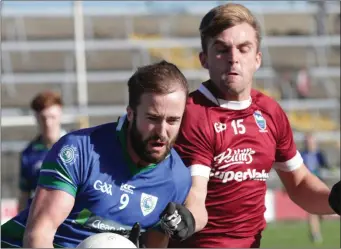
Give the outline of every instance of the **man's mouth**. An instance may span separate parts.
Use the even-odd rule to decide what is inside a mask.
[[[155,141],[151,141],[151,145],[154,147],[156,147],[160,148],[166,145],[166,143],[164,142]]]
[[[226,75],[240,75],[236,72],[230,72]]]

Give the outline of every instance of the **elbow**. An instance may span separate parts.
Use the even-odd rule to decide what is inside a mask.
[[[205,207],[201,209],[199,213],[198,211],[195,215],[194,213],[195,225],[195,232],[197,232],[201,230],[207,225],[208,221],[208,213]]]
[[[54,232],[48,229],[29,229],[29,228],[25,230],[23,238],[23,247],[30,248],[53,248]]]
[[[34,234],[36,233],[31,232],[31,231],[26,229],[23,237],[23,247],[30,248],[32,248],[35,243],[35,242],[37,238],[38,237]]]

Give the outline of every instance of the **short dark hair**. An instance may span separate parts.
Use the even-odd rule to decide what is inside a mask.
[[[207,50],[208,39],[216,37],[218,35],[226,29],[243,23],[247,23],[252,26],[256,33],[257,46],[257,50],[260,51],[261,41],[261,28],[256,18],[249,9],[244,6],[240,4],[232,3],[227,3],[229,4],[220,5],[210,10],[203,18],[200,24],[199,30],[200,32],[202,49],[206,54]]]
[[[177,66],[164,60],[163,61],[138,68],[136,72],[132,75],[128,81],[129,99],[129,105],[134,111],[139,104],[141,95],[145,93],[149,93],[166,94],[174,92],[178,87],[182,88],[186,94],[187,98],[189,91],[188,84],[187,80],[183,74],[178,68]]]
[[[33,111],[38,113],[49,107],[56,105],[63,106],[63,104],[61,96],[59,93],[50,91],[43,91],[45,92],[41,92],[36,95],[31,102],[30,106]]]

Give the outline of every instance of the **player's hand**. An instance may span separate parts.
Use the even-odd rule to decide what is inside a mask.
[[[161,215],[160,219],[161,219],[160,223],[161,229],[173,239],[182,241],[186,239],[192,235],[195,231],[195,222],[194,218],[192,214],[185,206],[171,202],[170,202],[165,209]]]
[[[332,209],[339,215],[340,215],[341,207],[341,181],[340,181],[334,185],[331,190],[329,197],[329,204]]]
[[[140,224],[137,221],[133,226],[130,232],[128,239],[134,243],[137,248],[141,247],[139,245],[140,242],[141,228]]]

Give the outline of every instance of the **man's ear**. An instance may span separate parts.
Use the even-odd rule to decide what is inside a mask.
[[[207,55],[203,52],[200,52],[199,55],[199,59],[203,68],[208,69]]]
[[[260,52],[258,52],[256,56],[256,69],[255,67],[256,71],[260,68],[262,61],[262,53]]]
[[[129,122],[132,122],[133,121],[134,113],[133,109],[129,106],[126,108],[127,114],[127,118]]]

